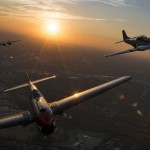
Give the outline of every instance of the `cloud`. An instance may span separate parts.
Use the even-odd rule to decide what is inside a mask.
[[[127,7],[134,6],[134,5],[136,2],[136,0],[131,0],[133,1],[127,0],[82,0],[83,3],[83,1],[86,2],[91,2],[95,3],[93,2],[103,3],[109,5],[118,7],[122,7],[126,6]],[[82,1],[80,0],[72,0],[72,4],[73,3],[79,2],[78,3]],[[65,0],[64,0],[64,2],[68,2]]]
[[[133,6],[133,5],[135,2],[136,1],[132,2],[134,1],[124,0],[96,0],[103,3],[108,4],[112,6],[121,7],[125,6],[125,7],[129,6],[127,7],[132,6]]]
[[[8,14],[4,13],[0,13],[0,16],[8,16]]]
[[[58,13],[49,14],[47,17],[43,17],[44,20],[47,21],[51,19],[55,19],[66,20],[74,20],[89,21],[105,21],[118,22],[122,22],[126,20],[118,18],[117,19],[103,18],[91,18],[87,17],[79,16],[70,15],[65,13],[61,13],[57,12]]]
[[[103,3],[108,5],[120,7],[127,6],[132,6],[135,2],[135,0],[131,1],[127,0],[81,0],[83,1],[79,0],[45,0],[47,1],[39,0],[21,0],[23,1],[13,0],[9,1],[9,2],[5,0],[1,0],[0,3],[0,12],[5,12],[10,13],[8,12],[15,13],[24,13],[24,11],[32,13],[39,11],[47,11],[51,12],[56,11],[62,12],[66,11],[66,9],[74,7],[77,7],[81,5],[79,4],[89,4],[90,6],[89,2],[95,4],[95,5],[98,3]],[[83,9],[84,11],[84,6]]]
[[[99,18],[100,17],[95,18],[95,17],[90,15],[90,14],[86,16],[82,14],[78,16],[75,12],[68,12],[68,8],[70,9],[75,6],[76,3],[77,7],[80,3],[93,2],[98,2],[108,4],[114,6],[128,6],[127,4],[128,0],[81,0],[83,1],[79,0],[49,0],[45,1],[41,0],[24,0],[20,1],[16,0],[12,0],[8,3],[7,1],[3,0],[1,0],[0,3],[0,14],[7,15],[13,15],[21,17],[28,17],[32,18],[32,17],[37,19],[41,18],[46,19],[46,18],[53,19],[75,20],[92,21],[125,21],[122,19],[109,19],[105,17]],[[83,10],[84,12],[84,8],[83,6]]]

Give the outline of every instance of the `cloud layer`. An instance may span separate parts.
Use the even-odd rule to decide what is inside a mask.
[[[49,0],[45,1],[41,0],[22,0],[20,1],[16,0],[12,0],[4,1],[6,0],[1,0],[0,3],[0,15],[3,16],[15,15],[20,17],[39,18],[59,19],[78,20],[97,21],[124,21],[123,19],[119,18],[108,18],[105,16],[96,17],[96,18],[93,16],[85,16],[81,14],[77,16],[75,12],[68,12],[68,9],[74,8],[78,9],[78,6],[86,4],[87,5],[88,3],[90,7],[91,2],[93,4],[97,3],[101,4],[101,3],[117,7],[126,7],[131,5],[128,5],[129,1],[127,0],[81,0],[83,1],[79,0]],[[84,12],[84,7],[83,10]]]

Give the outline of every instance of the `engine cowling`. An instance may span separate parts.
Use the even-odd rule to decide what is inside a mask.
[[[38,130],[44,134],[44,135],[48,135],[53,133],[55,129],[56,128],[54,124],[49,127],[38,127]]]

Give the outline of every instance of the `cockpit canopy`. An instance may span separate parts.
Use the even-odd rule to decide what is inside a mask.
[[[137,36],[136,39],[139,40],[143,40],[148,38],[144,35],[139,35],[141,36]]]

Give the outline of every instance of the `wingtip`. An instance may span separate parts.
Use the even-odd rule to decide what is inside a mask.
[[[106,54],[106,55],[103,56],[105,57],[110,57],[111,55],[110,54]]]
[[[125,76],[121,78],[124,78],[126,81],[127,79],[127,81],[132,79],[132,76]]]
[[[56,75],[55,75],[53,76],[52,77],[52,78],[56,78]]]

